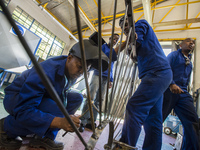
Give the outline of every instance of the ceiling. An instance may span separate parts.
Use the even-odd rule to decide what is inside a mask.
[[[189,5],[196,4],[198,5],[200,11],[200,0],[196,0],[191,1],[187,0],[151,0],[151,4],[149,6],[153,11],[151,11],[153,18],[161,18],[160,17],[155,16],[161,14],[157,12],[162,11],[155,7],[161,3],[162,7],[159,7],[163,12],[164,8],[168,8],[165,14],[162,15],[161,19],[153,19],[152,23],[154,27],[165,26],[176,25],[181,24],[196,23],[200,22],[200,12],[194,16],[188,15],[189,11]],[[74,5],[74,0],[35,0],[37,4],[48,12],[68,30],[73,34],[77,34],[76,20],[75,16]],[[98,12],[98,0],[78,0],[80,16],[81,16],[81,23],[82,31],[89,30],[97,30],[98,26]],[[112,24],[113,18],[114,6],[115,0],[101,0],[101,8],[102,24],[107,23]],[[132,0],[132,5],[135,13],[140,12],[142,15],[136,19],[145,18],[143,13],[147,6],[143,2],[149,0]],[[177,8],[179,6],[184,6],[185,17],[174,20],[174,18],[163,21],[165,17],[170,14],[172,10]],[[116,19],[124,15],[125,9],[125,4],[124,0],[118,0],[117,3]],[[111,31],[111,26],[110,29],[102,30],[103,34],[106,34],[106,32]],[[167,1],[171,2],[170,4],[164,5]],[[191,28],[188,26],[182,27],[186,29]],[[115,31],[119,30],[119,26],[117,26]],[[198,29],[200,27],[194,27]],[[143,6],[144,5],[144,9]]]

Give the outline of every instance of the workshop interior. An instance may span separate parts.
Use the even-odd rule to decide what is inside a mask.
[[[157,148],[159,150],[182,150],[187,146],[189,139],[187,134],[195,128],[196,132],[200,132],[197,128],[199,122],[189,128],[184,121],[185,113],[179,114],[183,111],[178,104],[181,100],[175,104],[172,109],[164,120],[156,122],[148,122],[148,117],[143,120],[144,115],[138,112],[135,115],[133,109],[143,112],[142,108],[149,108],[148,105],[153,108],[145,112],[147,116],[152,113],[155,104],[148,103],[149,95],[153,95],[153,88],[157,82],[152,79],[156,72],[161,71],[145,61],[151,58],[150,62],[164,58],[168,64],[167,59],[177,52],[182,53],[173,59],[169,66],[174,62],[174,66],[168,68],[159,62],[154,66],[162,66],[163,68],[172,70],[172,79],[165,89],[171,90],[173,96],[180,96],[186,93],[192,100],[192,107],[186,106],[185,111],[190,112],[190,109],[194,109],[195,117],[200,117],[200,67],[197,65],[200,64],[200,0],[195,0],[75,0],[0,0],[0,108],[0,119],[6,118],[4,126],[0,127],[1,132],[0,141],[0,150],[9,149],[3,143],[3,134],[10,133],[5,126],[7,125],[6,120],[8,116],[14,116],[16,123],[21,115],[13,113],[18,110],[19,105],[24,105],[32,98],[25,92],[31,90],[34,98],[42,93],[34,93],[42,87],[42,92],[46,91],[55,104],[56,110],[58,108],[62,115],[66,120],[73,131],[66,131],[61,127],[56,133],[55,139],[50,140],[57,141],[63,144],[60,149],[69,150],[105,150],[127,150],[136,149],[140,150],[144,149],[148,142],[149,134],[156,139],[157,135],[152,134],[154,129],[149,129],[146,124],[156,124],[153,126],[163,126],[159,136],[162,137],[159,141],[154,143],[161,143]],[[51,65],[43,66],[46,62],[59,61],[55,58],[67,57],[66,62],[70,61],[70,56],[78,58],[83,73],[72,82],[65,73],[65,79],[70,85],[61,84],[66,88],[65,95],[71,93],[76,93],[82,97],[82,101],[74,113],[81,121],[78,128],[67,106],[72,101],[63,102],[63,94],[58,93],[57,86],[54,82],[59,81],[59,71],[57,71],[54,79],[49,75],[51,71]],[[21,145],[16,149],[23,150],[44,150],[42,149],[57,150],[53,145],[49,147],[45,145],[36,146],[30,141],[37,136],[28,126],[32,123],[24,123],[24,130],[16,133],[25,134],[20,136]],[[42,82],[32,80],[33,84],[29,83],[34,89],[27,88],[23,91],[19,88],[19,98],[17,95],[12,97],[13,101],[8,107],[14,107],[15,103],[15,98],[21,99],[27,95],[27,100],[21,101],[11,113],[5,106],[10,93],[9,88],[22,82],[20,88],[26,83],[32,81],[28,77],[24,78],[30,74],[37,74],[37,78]],[[86,42],[87,39],[98,51],[95,59],[99,61],[91,61],[88,70],[88,57],[92,57],[92,53],[87,54],[87,49],[90,49]],[[171,88],[173,77],[180,80],[181,87],[187,88],[178,93],[172,91]],[[187,39],[190,39],[191,46],[187,49],[192,49],[187,57],[180,51],[187,46]],[[133,107],[130,103],[142,94],[146,101],[140,100]],[[163,91],[159,98],[163,99],[159,105],[160,115],[162,115],[162,110],[165,95]],[[141,125],[136,139],[135,133],[131,132],[133,128],[137,128],[137,123]],[[174,73],[178,67],[185,71],[185,74]],[[183,57],[185,66],[181,68],[178,64],[182,59],[178,57]],[[44,139],[52,127],[50,126],[41,138]],[[79,52],[74,54],[70,51],[78,47]],[[144,50],[144,53],[140,53],[144,45],[150,50]],[[145,88],[145,84],[152,84],[152,88]],[[43,84],[33,87],[34,82]],[[38,110],[40,106],[29,106]],[[146,146],[147,150],[154,150],[154,148]],[[107,54],[103,51],[107,45]],[[151,55],[146,55],[146,51],[150,51]],[[136,123],[129,123],[136,118]],[[156,48],[163,52],[158,54]],[[145,69],[148,75],[142,74]],[[83,117],[90,115],[85,121]],[[106,63],[106,72],[103,68]],[[156,39],[156,45],[152,44]],[[46,95],[44,93],[41,102]],[[153,119],[158,120],[157,115]],[[165,85],[160,82],[159,86]],[[54,108],[49,108],[45,106],[48,109],[52,109],[49,114]],[[189,60],[189,65],[185,63]],[[41,116],[31,116],[34,118]],[[156,94],[160,92],[161,87]],[[94,95],[94,89],[97,94]],[[93,83],[97,84],[96,88]],[[22,92],[25,96],[20,95]],[[149,46],[146,43],[153,45]],[[190,66],[189,70],[186,68]],[[27,129],[27,136],[25,133]]]

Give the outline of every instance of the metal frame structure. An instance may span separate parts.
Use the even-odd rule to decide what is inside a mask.
[[[122,60],[118,60],[121,58],[120,53],[120,47],[118,51],[118,57],[117,64],[115,72],[114,81],[114,88],[112,89],[112,93],[109,97],[108,85],[107,87],[106,96],[106,107],[104,113],[104,118],[103,122],[102,120],[101,86],[101,81],[102,67],[103,66],[99,65],[99,70],[100,74],[99,83],[100,90],[99,99],[100,106],[99,111],[100,119],[100,123],[97,129],[95,131],[92,104],[87,76],[86,62],[84,46],[80,18],[80,14],[78,4],[78,0],[74,0],[74,5],[76,17],[76,21],[77,25],[82,62],[83,66],[85,82],[87,91],[87,96],[92,125],[93,134],[87,144],[78,130],[71,119],[55,89],[43,70],[36,60],[29,47],[26,41],[21,34],[6,6],[4,4],[3,0],[0,0],[0,4],[8,20],[13,27],[17,34],[20,41],[31,60],[34,65],[36,70],[48,92],[49,92],[52,98],[55,101],[67,120],[73,128],[75,132],[85,147],[86,150],[94,149],[95,145],[105,126],[109,123],[110,127],[109,138],[107,143],[104,148],[107,149],[112,149],[113,144],[117,143],[129,149],[138,149],[128,145],[124,143],[118,142],[116,139],[120,132],[116,133],[117,128],[124,115],[123,110],[126,105],[127,101],[134,91],[135,87],[135,83],[137,72],[137,64],[130,60],[130,56],[129,56],[127,60],[125,59],[128,46],[128,42],[130,37],[131,48],[132,50],[130,55],[134,55],[135,55],[135,49],[136,44],[135,33],[135,27],[132,6],[132,2],[129,0],[125,0],[126,12],[125,17],[129,23],[130,29],[127,42],[126,47],[123,53]],[[98,35],[99,51],[99,64],[101,64],[101,41],[102,43],[101,36],[101,0],[98,0],[98,17],[99,25],[98,29],[99,33]],[[114,25],[115,23],[117,0],[115,0],[114,6],[112,34],[111,42],[110,57],[110,62],[112,61],[112,52],[114,29],[115,29]],[[109,64],[109,73],[111,69],[111,62]],[[110,79],[110,73],[108,75],[108,83]],[[123,28],[124,30],[125,23],[124,20]],[[121,36],[120,45],[122,42],[122,38]],[[120,82],[121,84],[119,89],[118,87]],[[108,113],[108,108],[110,108]],[[123,29],[122,31],[123,36]]]

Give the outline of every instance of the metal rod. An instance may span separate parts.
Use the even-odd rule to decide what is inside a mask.
[[[53,86],[48,78],[40,65],[39,65],[31,51],[31,50],[23,36],[22,37],[21,33],[16,25],[14,20],[13,20],[11,15],[10,13],[4,4],[5,3],[1,0],[0,1],[0,6],[2,7],[3,11],[5,14],[8,20],[13,27],[16,33],[17,34],[20,41],[24,48],[31,60],[34,65],[35,68],[43,83],[49,93],[54,101],[55,101],[65,117],[70,124],[73,128],[81,141],[85,146],[86,147],[88,146],[82,137],[74,124],[65,108],[62,103],[59,96],[53,87]]]
[[[101,127],[102,122],[101,118],[102,114],[102,85],[101,87],[102,81],[102,65],[101,67],[102,62],[101,53],[102,49],[102,45],[101,30],[101,0],[98,0],[98,38],[99,54],[99,127]]]
[[[129,98],[132,96],[135,91],[136,87],[136,81],[138,77],[138,66],[136,62],[134,65],[133,76],[133,78],[131,79],[133,79],[131,83],[132,83],[131,88],[130,86],[130,91]]]
[[[86,68],[86,60],[84,50],[84,45],[82,35],[81,29],[81,25],[79,13],[78,3],[77,1],[79,0],[74,0],[74,4],[76,17],[77,28],[78,32],[79,40],[80,47],[82,59],[81,59],[82,61],[84,73],[85,81],[85,83],[87,91],[87,98],[89,103],[87,104],[89,104],[90,116],[92,126],[92,130],[94,134],[95,133],[94,122],[93,112],[92,108],[92,104],[91,100],[89,87],[87,75]]]
[[[126,52],[128,47],[128,42],[130,37],[130,34],[131,34],[131,30],[129,30],[129,34],[128,34],[127,41],[126,41],[126,47],[124,51],[123,60],[125,60],[125,55],[126,55]],[[113,109],[114,105],[116,106],[117,103],[115,102],[115,104],[114,105],[112,105],[113,104],[113,101],[110,102],[110,105],[109,105],[110,107],[109,108],[110,111],[109,111],[109,115],[107,117],[109,117],[109,116]],[[117,80],[118,80],[118,82],[117,85],[114,85],[117,86],[119,82],[119,76],[121,76],[121,74],[123,69],[121,69],[122,68],[122,62],[120,68],[121,71],[119,72],[119,74],[118,74],[118,79]],[[110,108],[110,107],[112,107]],[[113,98],[112,99],[113,99]]]
[[[112,33],[111,40],[110,49],[109,60],[109,64],[108,75],[107,82],[106,97],[105,108],[107,107],[108,99],[109,84],[110,80],[110,74],[111,68],[112,58],[113,44],[113,38],[115,26],[116,11],[117,7],[117,0],[115,0],[114,5],[113,21],[112,28]],[[104,115],[108,114],[107,113],[106,109],[105,110],[105,114]]]
[[[118,101],[120,101],[116,109],[115,108],[113,112],[115,112],[112,114],[117,114],[113,116],[117,116],[119,111],[121,111],[121,109],[123,105],[120,104],[124,101],[120,100],[123,99],[121,97],[125,95],[128,89],[128,85],[130,85],[130,82],[126,82],[122,91],[121,89],[119,93],[121,93],[121,95]],[[132,70],[130,67],[128,75],[129,74],[130,75],[133,69]],[[129,56],[129,60],[127,64],[126,69],[127,70],[130,59],[130,58]],[[125,77],[125,72],[124,74],[122,83],[123,81],[124,83]],[[130,64],[133,65],[133,62]],[[128,79],[131,80],[131,79],[132,78]],[[117,97],[119,97],[118,95]]]
[[[115,70],[113,82],[113,87],[111,93],[111,97],[110,95],[111,99],[110,97],[111,100],[113,96],[114,87],[115,89],[115,85],[116,81],[115,83],[116,79],[116,74],[118,69],[117,65],[118,66],[120,55],[121,47],[123,36],[125,24],[125,22],[123,22],[123,25],[120,39],[120,44],[118,52],[118,56],[117,60],[116,65],[117,68]],[[127,16],[128,4],[125,11],[125,14],[124,18],[128,17]]]
[[[118,135],[122,132],[122,130],[121,128],[115,136],[114,139],[116,139]]]
[[[115,72],[113,86],[111,93],[110,100],[111,101],[109,105],[109,110],[111,110],[111,105],[113,102],[113,93],[117,92],[116,91],[116,89],[117,85],[115,85],[119,83],[119,77],[121,74],[122,70],[122,66],[124,62],[126,54],[127,45],[128,41],[126,44],[126,47],[123,54],[122,61],[120,65],[120,67],[117,67],[115,70]],[[123,36],[124,29],[125,25],[125,20],[123,23],[123,26],[121,34]],[[126,8],[125,19],[127,15],[128,6],[128,4]],[[117,65],[115,66],[119,66],[118,65],[119,60],[120,56],[118,56]],[[119,68],[119,71],[118,75],[116,78],[117,69]],[[120,44],[121,46],[122,39],[121,37]],[[110,113],[109,113],[107,117],[109,117]]]
[[[120,108],[118,109],[121,110],[117,112],[115,121],[114,122],[115,125],[118,119],[119,117],[120,119],[120,112],[122,112],[122,109],[125,108],[126,105],[128,101],[128,94],[127,94],[123,96],[124,98],[123,102],[124,103],[120,104]]]

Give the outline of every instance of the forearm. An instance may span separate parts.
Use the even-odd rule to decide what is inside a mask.
[[[62,128],[62,119],[64,118],[56,117],[52,120],[52,121],[50,125],[50,128]]]
[[[50,125],[50,128],[55,128],[64,129],[66,131],[73,132],[74,130],[73,128],[67,120],[66,118],[56,117],[52,120],[52,121]],[[79,116],[71,115],[70,116],[70,117],[76,127],[79,127],[81,122],[79,119]]]
[[[126,45],[126,41],[122,43],[121,46],[120,52],[124,50]],[[118,46],[114,49],[116,53],[117,55],[118,53],[118,51],[120,46]]]

